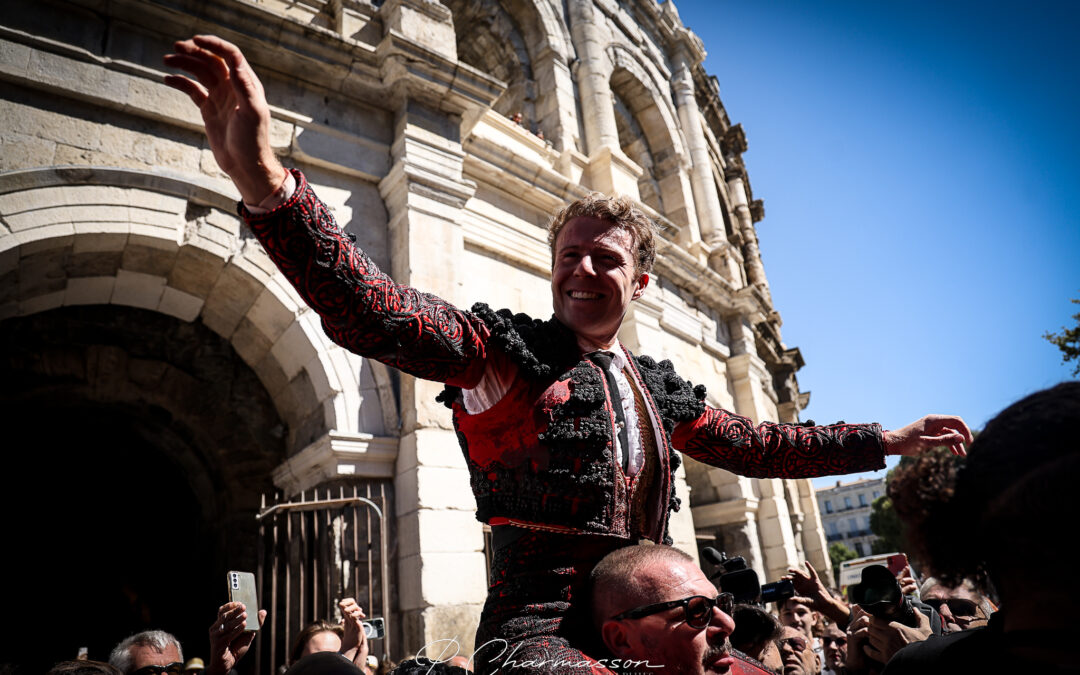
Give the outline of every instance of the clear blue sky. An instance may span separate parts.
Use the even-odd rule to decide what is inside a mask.
[[[976,429],[1021,396],[1071,377],[1071,369],[1041,334],[1070,324],[1080,292],[1080,44],[1080,3],[947,0],[941,3],[675,0],[683,22],[702,38],[708,52],[705,69],[718,78],[721,96],[731,120],[744,126],[750,147],[744,156],[755,197],[764,199],[766,217],[757,225],[765,266],[787,346],[799,346],[808,364],[798,374],[801,389],[813,393],[802,419],[877,421],[892,429],[931,412],[960,414]],[[831,485],[836,479],[816,479],[817,487]]]

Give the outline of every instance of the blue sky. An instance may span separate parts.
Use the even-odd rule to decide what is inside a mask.
[[[764,199],[766,217],[757,225],[763,257],[787,346],[799,346],[808,364],[799,373],[800,387],[813,395],[803,417],[819,421],[877,421],[893,429],[931,412],[960,414],[976,429],[1008,404],[1026,394],[1071,377],[1071,369],[1041,334],[1070,324],[1077,307],[1068,300],[1080,296],[1080,136],[1080,45],[1073,33],[1080,17],[1080,2],[948,2],[933,3],[676,0],[683,22],[701,37],[709,53],[705,70],[716,76],[730,120],[743,123],[750,147],[744,156],[755,197]],[[816,479],[817,487],[832,485],[836,478]]]

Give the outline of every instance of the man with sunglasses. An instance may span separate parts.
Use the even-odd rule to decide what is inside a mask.
[[[826,624],[821,640],[823,648],[825,665],[822,672],[830,675],[846,675],[847,640],[845,631],[834,623],[830,622]]]
[[[783,663],[783,675],[816,675],[821,671],[818,658],[806,636],[799,630],[791,626],[784,626],[780,638],[776,641]]]
[[[921,601],[935,609],[941,615],[943,632],[947,634],[985,625],[993,611],[988,601],[975,587],[970,581],[965,579],[961,585],[955,588],[949,588],[932,576],[920,588]]]
[[[172,634],[158,630],[151,630],[133,635],[120,642],[110,653],[109,663],[118,669],[124,675],[182,675],[184,662],[180,643]]]
[[[619,549],[607,555],[596,565],[590,576],[593,624],[611,658],[605,663],[615,670],[672,674],[737,673],[765,673],[741,658],[728,641],[735,625],[731,617],[734,599],[730,593],[720,593],[690,556],[678,549],[661,545],[640,545]]]

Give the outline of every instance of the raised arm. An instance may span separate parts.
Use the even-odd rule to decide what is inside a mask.
[[[915,455],[946,444],[959,456],[965,453],[964,444],[972,441],[972,434],[963,420],[955,416],[929,415],[896,431],[883,431],[879,424],[838,424],[817,426],[764,423],[755,426],[750,419],[720,409],[706,408],[705,413],[695,420],[678,425],[672,436],[672,446],[699,461],[750,477],[806,478],[884,469],[884,455]]]
[[[826,426],[812,426],[766,423],[756,425],[748,418],[715,408],[707,408],[699,419],[678,425],[672,436],[673,446],[694,459],[744,476],[767,478],[804,478],[884,469],[884,446],[881,427],[877,424],[838,424]]]
[[[488,331],[483,322],[437,297],[394,282],[371,261],[336,224],[328,208],[318,200],[300,172],[293,172],[296,184],[294,193],[267,213],[255,215],[242,205],[240,212],[273,260],[311,308],[320,314],[326,333],[337,343],[361,355],[378,360],[416,376],[468,388],[482,377]],[[269,139],[270,112],[261,83],[237,46],[213,36],[198,36],[175,44],[175,53],[165,56],[165,64],[189,72],[197,81],[178,75],[167,76],[165,83],[187,94],[200,110],[215,159],[236,185],[245,204],[258,205],[282,200],[288,174],[274,155]]]

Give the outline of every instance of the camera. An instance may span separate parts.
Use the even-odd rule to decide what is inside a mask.
[[[871,565],[863,568],[861,582],[852,586],[848,590],[850,599],[871,615],[888,622],[895,621],[910,627],[916,627],[918,623],[911,600],[903,595],[898,581],[884,565]]]
[[[732,594],[737,604],[764,604],[770,602],[781,602],[795,594],[792,582],[789,579],[760,585],[756,571],[747,566],[745,559],[740,556],[729,558],[712,547],[706,547],[702,552],[705,558],[722,569],[710,577],[710,581],[716,581],[722,590]]]

